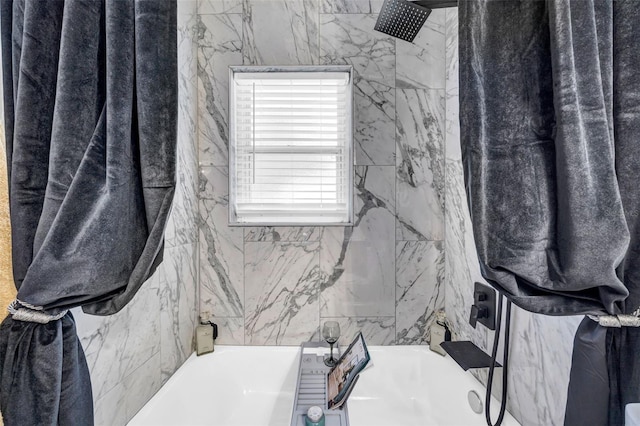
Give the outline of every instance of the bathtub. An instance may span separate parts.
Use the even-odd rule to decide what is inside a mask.
[[[296,347],[217,346],[215,352],[199,357],[192,355],[130,422],[129,426],[192,425],[247,426],[289,426],[295,390],[300,349]],[[427,346],[369,346],[372,365],[364,369],[348,403],[350,426],[367,426],[486,425],[484,414],[477,414],[472,411],[467,400],[468,391],[475,389],[484,401],[484,388],[469,372],[465,372],[449,357],[443,357],[430,351]],[[520,424],[507,412],[503,424],[507,426]],[[492,404],[493,421],[497,418],[499,403],[494,397]]]

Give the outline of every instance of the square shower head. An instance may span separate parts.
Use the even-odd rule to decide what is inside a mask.
[[[432,10],[409,1],[405,0],[384,0],[382,8],[380,12],[374,29],[378,31],[407,41],[412,42],[430,14]]]

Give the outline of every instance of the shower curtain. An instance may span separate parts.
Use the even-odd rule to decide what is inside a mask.
[[[0,328],[0,406],[6,425],[93,424],[92,392],[87,365],[69,308],[81,306],[85,312],[104,316],[121,310],[162,260],[163,232],[174,194],[177,104],[177,37],[175,1],[133,0],[1,0],[0,7],[4,99],[14,279],[18,294]]]
[[[551,315],[587,314],[576,335],[565,423],[569,425],[618,425],[624,422],[624,404],[640,401],[640,327],[619,327],[638,323],[640,300],[640,54],[640,9],[636,0],[572,0],[516,1],[475,0],[459,2],[460,54],[460,119],[465,179],[482,276],[518,306],[533,312]]]

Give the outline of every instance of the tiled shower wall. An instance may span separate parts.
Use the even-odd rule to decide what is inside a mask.
[[[459,339],[470,339],[487,351],[494,337],[481,326],[474,330],[467,324],[472,298],[472,282],[481,281],[464,189],[459,140],[458,112],[457,9],[435,10],[412,45],[372,31],[381,0],[200,0],[197,17],[200,181],[199,191],[200,311],[220,325],[220,344],[298,344],[301,340],[317,339],[322,320],[337,318],[349,336],[361,328],[371,344],[423,344],[435,310],[445,307]],[[262,65],[352,64],[356,72],[356,158],[355,183],[357,222],[356,227],[258,228],[235,228],[227,226],[228,137],[227,116],[228,88],[228,65]],[[525,425],[562,425],[573,337],[579,318],[555,318],[532,314],[513,307],[508,409]],[[486,382],[486,371],[479,370],[475,375]]]
[[[373,31],[381,0],[201,0],[198,7],[198,129],[200,172],[199,197],[200,313],[220,324],[219,344],[290,345],[319,338],[319,327],[327,318],[340,321],[346,341],[361,329],[370,344],[417,344],[427,342],[427,331],[436,310],[444,308],[444,183],[445,65],[444,10],[435,10],[413,44]],[[355,227],[228,227],[228,177],[228,65],[248,65],[284,65],[351,64],[355,71]]]
[[[96,425],[114,426],[123,425],[136,413],[186,359],[193,350],[193,334],[197,317],[196,297],[197,283],[197,205],[196,88],[196,57],[194,33],[196,18],[196,0],[178,0],[179,99],[177,187],[173,208],[165,235],[164,260],[150,280],[146,281],[132,301],[120,313],[105,317],[85,315],[79,310],[74,311],[79,335],[86,354],[92,380]]]
[[[473,300],[473,281],[484,282],[479,269],[465,192],[461,159],[458,114],[458,22],[457,9],[447,9],[446,14],[446,157],[445,161],[446,175],[445,241],[446,259],[445,266],[446,312],[461,340],[469,339],[488,352],[493,344],[493,333],[480,325],[475,330],[468,325],[468,317]],[[581,317],[551,317],[529,313],[514,306],[512,314],[511,348],[509,362],[508,392],[509,410],[524,426],[563,425],[566,396],[574,334]],[[475,374],[486,383],[486,369],[478,370]]]

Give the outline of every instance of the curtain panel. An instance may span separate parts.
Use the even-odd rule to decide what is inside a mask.
[[[90,314],[109,315],[123,309],[162,260],[163,234],[175,190],[177,97],[177,47],[176,2],[171,0],[0,0],[4,98],[14,281],[18,292],[10,316],[0,325],[0,405],[6,424],[92,424],[93,413],[88,370],[69,309],[80,306]]]
[[[483,276],[518,306],[533,312],[551,315],[637,315],[640,304],[640,93],[640,9],[636,0],[563,0],[529,1],[477,0],[459,2],[460,60],[460,111],[463,164],[476,245]],[[640,400],[640,328],[606,329],[586,318],[576,336],[566,420],[568,424],[623,424],[625,403]]]

